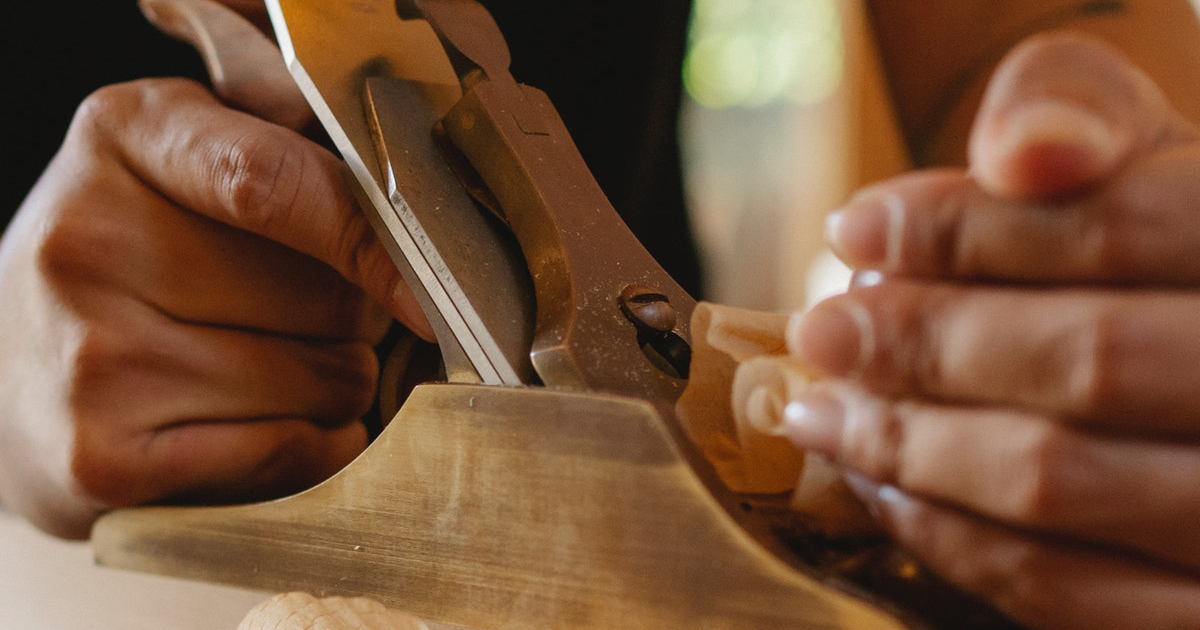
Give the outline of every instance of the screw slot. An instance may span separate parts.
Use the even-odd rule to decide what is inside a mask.
[[[664,294],[644,285],[630,285],[623,290],[620,297],[620,304],[625,316],[642,329],[662,333],[670,332],[675,328],[678,322],[678,313]]]

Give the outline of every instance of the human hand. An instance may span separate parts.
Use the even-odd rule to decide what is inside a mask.
[[[1074,36],[1036,37],[1011,54],[992,81],[973,131],[969,171],[937,170],[902,176],[859,193],[830,223],[831,244],[852,267],[881,271],[880,281],[831,299],[792,321],[789,349],[833,376],[787,407],[787,432],[796,443],[839,462],[888,530],[938,574],[1034,628],[1200,628],[1200,387],[1200,257],[1200,187],[1200,132],[1172,109],[1151,81],[1106,46]]]
[[[427,337],[432,336],[409,290],[345,188],[338,159],[294,131],[226,107],[197,83],[162,78],[114,86],[99,91],[81,106],[61,149],[19,211],[0,245],[0,425],[0,498],[51,533],[84,537],[97,514],[110,507],[161,501],[226,501],[262,498],[300,489],[327,477],[356,456],[365,443],[364,429],[355,419],[371,405],[378,369],[372,349],[394,316]]]

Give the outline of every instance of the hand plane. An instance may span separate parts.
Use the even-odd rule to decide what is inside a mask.
[[[472,0],[266,0],[271,21],[289,71],[344,160],[363,209],[417,295],[436,331],[448,382],[417,386],[368,450],[339,474],[307,492],[268,503],[218,507],[156,507],[117,511],[100,519],[92,534],[96,557],[101,564],[269,590],[365,596],[434,621],[483,630],[576,630],[694,628],[739,630],[796,629],[892,630],[942,627],[935,614],[890,602],[814,563],[747,499],[725,489],[676,421],[674,406],[689,377],[691,297],[650,257],[618,217],[589,172],[546,94],[512,79],[507,46],[488,12]],[[987,617],[954,620],[957,628],[1012,628]]]

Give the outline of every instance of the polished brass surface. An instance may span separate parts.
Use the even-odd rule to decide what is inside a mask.
[[[619,302],[623,313],[635,324],[647,331],[652,331],[658,333],[665,333],[673,331],[678,325],[678,313],[670,303],[667,297],[649,287],[634,284],[624,288],[619,297]]]
[[[638,342],[638,328],[621,312],[620,293],[630,284],[646,285],[667,298],[679,316],[674,334],[686,343],[694,300],[668,276],[627,229],[592,178],[549,101],[541,92],[524,86],[518,94],[539,114],[550,134],[527,134],[508,113],[513,94],[503,94],[501,83],[478,81],[443,120],[448,134],[478,170],[500,202],[528,260],[537,298],[537,324],[532,350],[533,364],[547,385],[615,392],[650,400],[674,402],[684,384],[648,362]]]
[[[494,216],[475,207],[469,194],[436,145],[433,131],[441,115],[431,107],[426,84],[385,77],[367,78],[365,91],[368,120],[393,207],[405,207],[422,217],[428,234],[444,257],[454,260],[469,271],[456,274],[460,285],[468,287],[471,302],[488,326],[487,332],[494,338],[506,364],[521,383],[537,383],[529,357],[534,317],[533,291],[520,250],[507,227]],[[487,284],[503,275],[503,284]],[[481,234],[488,242],[480,243]]]
[[[531,352],[534,367],[546,385],[625,394],[656,402],[666,409],[682,392],[681,370],[666,371],[646,356],[637,326],[622,313],[621,294],[631,284],[645,285],[666,298],[677,314],[677,324],[669,334],[683,347],[688,343],[688,324],[695,301],[656,263],[619,217],[592,176],[548,98],[538,90],[517,84],[508,72],[509,54],[503,37],[483,6],[469,0],[427,0],[413,3],[440,36],[466,92],[443,120],[443,128],[498,200],[529,265],[536,296],[537,320]]]
[[[715,502],[677,450],[662,418],[650,404],[630,398],[529,388],[429,385],[418,388],[378,440],[349,468],[319,487],[291,498],[258,505],[218,508],[157,508],[115,513],[102,519],[93,532],[93,545],[102,564],[273,590],[305,590],[317,595],[364,595],[431,620],[493,630],[659,630],[668,628],[897,630],[907,627],[883,612],[806,577],[763,548]]]

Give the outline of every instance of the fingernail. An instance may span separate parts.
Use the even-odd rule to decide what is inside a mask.
[[[195,19],[196,13],[188,10],[185,4],[176,0],[138,0],[139,7],[145,18],[157,28],[167,34],[195,45],[200,35],[196,31],[196,24],[190,19],[189,14]]]
[[[848,487],[863,503],[873,517],[878,521],[884,523],[893,516],[897,508],[908,499],[899,489],[894,486],[880,483],[852,470],[844,470],[842,476]]]
[[[971,142],[971,172],[984,186],[1006,194],[1031,195],[1044,195],[1064,192],[1091,184],[1111,171],[1122,157],[1123,147],[1128,141],[1110,122],[1097,113],[1077,104],[1059,100],[1046,99],[1020,105],[1008,113],[988,141]]]
[[[437,341],[436,333],[431,322],[426,318],[422,312],[419,310],[411,310],[404,312],[409,317],[399,320],[412,332],[425,341],[436,343]]]
[[[844,422],[845,409],[840,400],[826,392],[812,391],[788,403],[783,411],[784,426],[780,430],[798,446],[821,454],[836,459],[841,445]]]
[[[878,271],[870,270],[856,271],[852,276],[851,281],[851,287],[860,288],[872,287],[881,284],[885,279],[885,275]]]
[[[861,371],[871,360],[875,351],[873,330],[870,313],[860,304],[843,295],[823,302],[806,312],[793,316],[789,322],[787,333],[788,351],[815,367],[832,375],[851,375]]]
[[[890,194],[871,193],[853,197],[846,206],[829,214],[825,223],[825,237],[837,254],[851,267],[891,270],[897,265],[902,235],[903,207],[900,198]]]
[[[1005,145],[1032,144],[1064,144],[1090,150],[1094,155],[1101,156],[1111,154],[1118,149],[1119,142],[1110,123],[1096,113],[1073,103],[1054,100],[1044,100],[1020,106],[1010,114],[1004,127]]]
[[[159,0],[139,0],[138,5],[145,18],[153,24],[157,24],[161,19],[159,11],[161,5]]]
[[[775,388],[763,386],[753,390],[746,400],[744,412],[746,418],[751,427],[764,434],[774,436],[785,436],[789,434],[785,416],[786,403],[780,396]]]

